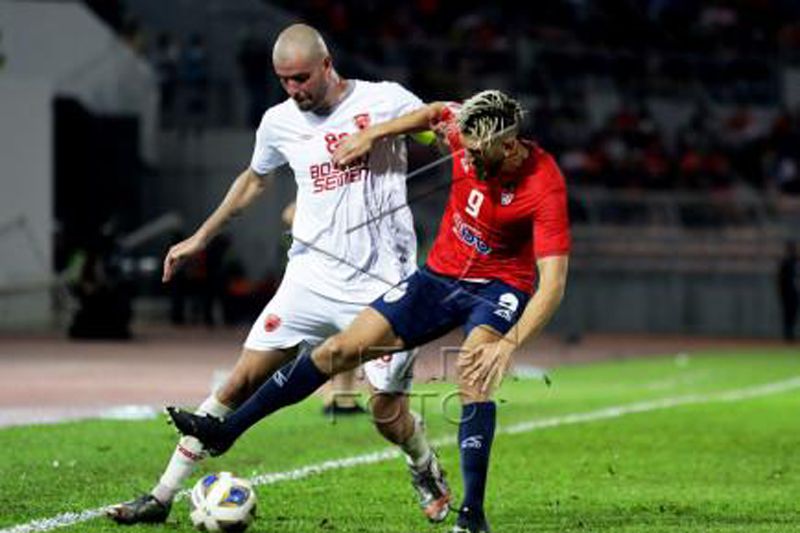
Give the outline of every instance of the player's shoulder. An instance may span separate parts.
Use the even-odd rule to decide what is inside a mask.
[[[525,139],[523,141],[530,151],[530,158],[531,163],[528,167],[528,173],[531,178],[530,183],[531,187],[559,188],[565,186],[565,182],[555,157],[548,151],[535,142]]]
[[[358,101],[369,101],[374,105],[379,107],[388,106],[389,108],[406,105],[410,102],[421,102],[415,94],[398,82],[390,81],[376,81],[354,80],[356,84],[356,92]]]
[[[388,80],[370,81],[366,80],[356,79],[355,81],[357,88],[366,93],[383,94],[387,92],[411,92],[398,82]]]
[[[519,141],[529,150],[537,165],[541,164],[550,165],[553,161],[552,155],[538,143],[532,139],[519,137]]]
[[[290,114],[294,114],[298,111],[296,105],[291,98],[286,98],[285,100],[272,106],[265,110],[262,116],[261,124],[266,122],[269,123],[275,122]]]
[[[535,165],[534,166],[535,172],[543,172],[549,175],[554,172],[560,173],[559,167],[555,158],[551,153],[537,143],[532,141],[525,141],[531,151]]]
[[[291,122],[297,113],[297,108],[292,99],[288,98],[283,101],[270,107],[263,113],[257,129],[257,134],[262,135],[266,135],[280,130],[281,126]]]

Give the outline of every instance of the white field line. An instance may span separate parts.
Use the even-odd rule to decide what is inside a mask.
[[[576,413],[529,421],[499,428],[497,434],[519,434],[543,429],[617,418],[628,415],[667,409],[689,405],[720,402],[735,402],[777,394],[800,389],[800,375],[791,379],[755,386],[708,394],[696,394],[659,399],[608,407],[583,413]],[[321,462],[289,471],[263,474],[250,478],[254,485],[268,485],[293,480],[301,479],[329,471],[379,463],[399,458],[401,453],[395,448],[388,448],[377,452]],[[63,513],[54,517],[34,520],[27,523],[0,530],[0,533],[33,533],[44,532],[81,523],[103,515],[106,507],[102,507],[84,511]],[[456,440],[453,436],[433,440],[434,445],[440,447],[455,445]],[[184,497],[188,491],[183,491],[179,496]]]

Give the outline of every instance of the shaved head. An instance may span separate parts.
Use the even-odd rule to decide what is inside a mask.
[[[302,111],[311,111],[324,114],[338,101],[342,90],[347,87],[346,80],[342,80],[335,71],[328,49],[323,38],[317,30],[305,24],[293,24],[282,31],[275,42],[273,50],[273,68],[283,88]]]
[[[276,40],[273,50],[273,63],[277,64],[286,63],[317,63],[330,55],[324,40],[318,31],[312,27],[305,24],[293,24],[282,31]]]

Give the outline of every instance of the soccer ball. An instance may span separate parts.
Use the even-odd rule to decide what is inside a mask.
[[[221,472],[205,476],[196,483],[191,492],[191,512],[190,516],[194,527],[202,531],[217,532],[241,532],[245,531],[255,516],[257,498],[250,482],[244,479],[238,478],[229,472]]]

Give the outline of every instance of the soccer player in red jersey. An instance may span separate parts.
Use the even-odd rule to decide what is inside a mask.
[[[565,181],[552,157],[533,142],[517,137],[523,112],[517,102],[500,91],[483,91],[458,106],[437,102],[391,121],[365,129],[341,144],[333,159],[341,167],[366,155],[375,143],[392,136],[433,128],[447,145],[453,156],[452,184],[448,204],[426,266],[406,278],[361,312],[346,330],[331,337],[310,354],[283,368],[237,411],[223,421],[170,408],[171,417],[180,431],[198,438],[212,452],[223,453],[247,428],[276,410],[306,398],[333,375],[356,367],[364,361],[392,350],[410,349],[439,337],[461,325],[466,335],[458,360],[458,385],[463,407],[458,436],[465,493],[453,533],[489,533],[483,505],[491,445],[495,431],[496,407],[491,398],[510,364],[512,353],[521,343],[538,335],[560,304],[566,285],[570,239]]]

